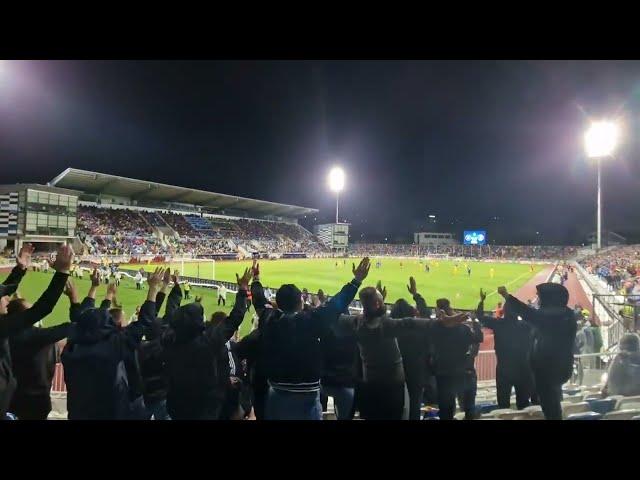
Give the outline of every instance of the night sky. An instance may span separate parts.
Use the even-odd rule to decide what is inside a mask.
[[[333,219],[336,200],[325,184],[329,168],[338,163],[348,172],[346,190],[341,196],[341,220],[352,223],[352,240],[409,240],[409,233],[426,228],[427,214],[437,214],[439,230],[459,233],[464,229],[487,228],[489,239],[498,243],[576,243],[595,226],[595,167],[583,154],[583,134],[590,117],[615,116],[623,120],[623,138],[615,159],[603,167],[605,227],[630,235],[640,227],[638,203],[640,188],[640,61],[242,61],[41,61],[0,62],[0,183],[30,182],[45,183],[68,166],[224,193],[319,208],[318,222]]]

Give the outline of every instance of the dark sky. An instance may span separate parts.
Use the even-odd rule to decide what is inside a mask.
[[[338,162],[347,171],[347,187],[342,196],[342,220],[351,221],[354,237],[403,236],[422,226],[428,214],[437,214],[441,222],[456,233],[465,228],[487,228],[489,237],[499,243],[537,241],[555,243],[568,241],[591,229],[595,218],[595,168],[583,156],[582,138],[589,116],[619,115],[624,123],[624,138],[615,160],[603,168],[604,214],[606,226],[623,231],[639,226],[640,158],[638,149],[640,104],[640,62],[616,61],[126,61],[29,61],[0,63],[0,183],[47,182],[67,166],[269,200],[319,208],[321,221],[332,219],[335,198],[326,188],[326,174]]]

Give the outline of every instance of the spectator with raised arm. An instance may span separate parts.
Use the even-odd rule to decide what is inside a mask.
[[[235,304],[228,317],[212,328],[206,329],[204,322],[204,311],[202,305],[196,302],[178,307],[169,297],[167,307],[167,314],[169,321],[169,329],[163,334],[162,342],[168,382],[167,403],[167,410],[173,420],[192,419],[215,420],[219,418],[225,397],[225,391],[220,390],[221,381],[218,360],[221,349],[239,327],[243,320],[247,305],[246,300],[252,273],[250,269],[246,269],[242,277],[236,275],[238,287]],[[177,285],[177,276],[174,281]]]
[[[341,328],[355,332],[357,338],[363,370],[362,382],[359,389],[358,406],[362,418],[370,420],[399,420],[403,418],[406,394],[405,375],[401,353],[396,339],[399,335],[431,329],[437,326],[445,328],[454,326],[466,319],[466,314],[454,315],[441,315],[436,319],[410,317],[398,319],[390,318],[386,313],[386,306],[384,302],[385,289],[378,290],[374,287],[365,287],[358,294],[363,307],[363,314],[358,316],[342,315],[338,321]],[[421,303],[414,280],[410,278],[409,290],[417,303]]]
[[[71,324],[67,322],[51,327],[39,327],[32,326],[9,339],[15,377],[17,381],[17,389],[12,400],[10,408],[11,412],[17,415],[19,420],[46,420],[51,410],[51,403],[50,392],[55,371],[56,359],[60,356],[55,343],[67,337]],[[26,310],[32,307],[25,299],[14,299],[9,303],[8,308],[9,313]],[[78,304],[77,290],[69,277],[64,292],[68,297],[71,305]]]
[[[46,290],[36,302],[29,308],[8,313],[7,309],[10,299],[9,295],[13,294],[28,268],[31,262],[31,257],[34,250],[30,244],[26,244],[21,249],[16,261],[16,265],[6,280],[0,287],[0,420],[4,420],[16,387],[16,381],[13,370],[10,352],[9,338],[19,334],[35,324],[50,314],[63,291],[69,276],[74,254],[71,246],[63,245],[58,249],[55,260],[50,263],[55,272]]]
[[[255,282],[252,287],[256,311],[260,314],[259,327],[251,341],[258,356],[256,360],[269,386],[265,413],[266,419],[322,420],[322,408],[320,402],[320,379],[322,372],[322,351],[319,339],[325,335],[332,323],[337,321],[339,315],[345,312],[363,279],[367,276],[369,268],[369,258],[364,258],[357,268],[353,265],[353,280],[344,286],[341,291],[323,306],[315,309],[303,310],[302,291],[293,284],[282,285],[276,294],[277,309],[269,308],[261,284]]]
[[[573,351],[577,328],[574,311],[567,307],[569,293],[564,286],[550,282],[540,284],[536,287],[540,303],[539,309],[533,309],[515,297],[509,294],[504,286],[498,288],[498,293],[504,297],[506,306],[513,314],[519,316],[534,327],[536,332],[534,343],[531,355],[531,362],[536,391],[546,419],[562,420],[561,402],[562,398],[562,385],[571,378],[573,367]]]
[[[155,318],[155,298],[162,285],[163,269],[158,267],[149,277],[149,288],[146,300],[142,306],[138,320],[122,328],[118,328],[108,310],[117,293],[117,288],[114,283],[109,285],[105,299],[99,308],[95,308],[95,291],[99,282],[99,276],[96,270],[92,276],[92,285],[87,296],[79,307],[72,314],[76,319],[71,328],[62,357],[67,387],[67,404],[70,420],[81,419],[108,419],[112,420],[143,419],[146,414],[142,393],[142,382],[135,354],[143,337],[144,330]]]
[[[504,311],[504,317],[499,320],[492,316],[484,316],[484,302],[487,295],[481,288],[479,302],[476,313],[477,317],[483,326],[493,331],[495,346],[495,353],[497,361],[496,372],[496,391],[498,407],[502,409],[510,408],[511,390],[515,389],[517,409],[521,410],[529,406],[533,385],[533,381],[530,363],[530,353],[532,348],[533,334],[531,325],[526,322],[520,320],[506,307]]]

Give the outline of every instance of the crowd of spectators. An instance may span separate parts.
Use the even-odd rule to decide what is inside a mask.
[[[597,276],[603,280],[612,289],[627,294],[640,294],[640,286],[638,283],[638,277],[640,273],[640,245],[625,245],[612,247],[598,253],[584,257],[579,262],[585,269],[589,273]]]

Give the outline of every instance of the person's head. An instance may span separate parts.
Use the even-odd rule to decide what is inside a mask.
[[[497,308],[502,308],[502,302],[498,302],[497,304]]]
[[[212,314],[210,320],[211,325],[215,327],[216,326],[220,324],[226,319],[227,315],[225,312],[219,311]]]
[[[398,299],[394,304],[391,309],[390,316],[393,318],[403,318],[414,317],[416,314],[414,307],[408,302],[404,299]]]
[[[452,315],[453,313],[450,303],[449,299],[443,298],[441,298],[436,300],[436,306],[438,310],[442,310],[448,315]]]
[[[372,318],[386,314],[386,307],[381,293],[374,287],[366,287],[360,290],[359,295],[360,302],[362,303],[364,316]]]
[[[138,305],[135,310],[136,315],[139,315],[140,311],[140,308],[142,308]]]
[[[20,298],[14,298],[9,301],[6,308],[8,314],[12,314],[22,312],[31,308],[31,304],[24,299]]]
[[[640,352],[640,338],[637,334],[633,333],[627,333],[623,335],[620,341],[620,350],[628,352]]]
[[[551,308],[566,307],[569,299],[569,294],[567,289],[562,285],[550,282],[537,285],[536,288],[540,304],[540,308]]]
[[[293,284],[285,284],[279,288],[276,294],[276,302],[278,306],[283,312],[288,313],[298,312],[303,309],[302,292]]]
[[[125,313],[123,309],[119,308],[110,308],[109,312],[115,324],[120,328],[126,327]]]

